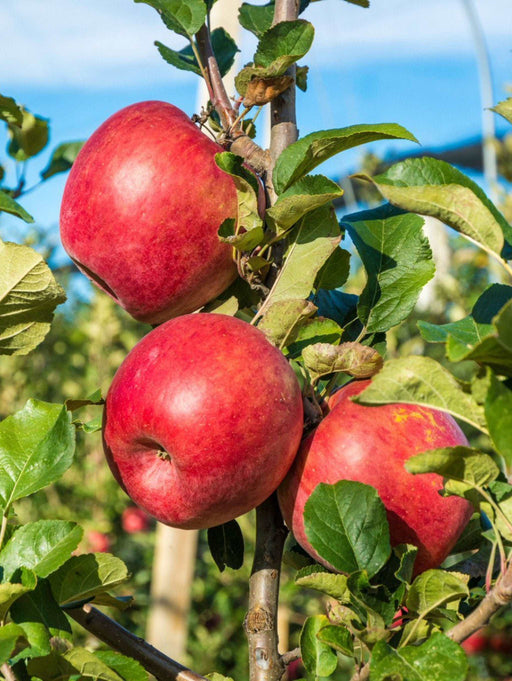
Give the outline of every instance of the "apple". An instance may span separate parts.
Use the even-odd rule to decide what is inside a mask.
[[[361,392],[370,382],[366,380],[353,382],[342,388],[330,402],[330,412],[311,435],[305,439],[293,465],[278,491],[281,509],[286,523],[301,546],[316,559],[326,565],[310,544],[306,536],[303,515],[306,501],[319,483],[333,484],[344,479],[362,482],[376,488],[386,508],[392,545],[407,543],[415,545],[419,548],[415,564],[415,574],[439,566],[451,550],[471,516],[473,510],[470,502],[458,497],[442,497],[439,493],[443,486],[443,478],[435,474],[414,475],[407,472],[403,464],[410,456],[431,449],[468,444],[466,438],[452,417],[442,412],[427,408],[404,404],[392,404],[374,407],[359,405],[351,401],[351,397]]]
[[[117,371],[106,398],[103,434],[106,457],[115,477],[136,504],[163,523],[176,527],[195,529],[218,525],[245,513],[261,503],[278,487],[295,457],[302,436],[303,414],[301,391],[294,372],[280,351],[269,343],[261,331],[241,320],[224,315],[198,313],[173,319],[154,329],[133,348]]]
[[[478,630],[472,634],[466,639],[462,641],[461,645],[467,655],[476,655],[483,652],[488,648],[489,644],[489,638],[485,630]]]
[[[181,110],[170,104],[158,101],[146,101],[129,106],[112,115],[93,133],[80,152],[69,174],[62,201],[60,221],[61,236],[64,247],[78,268],[138,320],[156,324],[197,309],[220,294],[237,276],[231,246],[219,241],[217,233],[223,220],[237,215],[237,196],[233,178],[216,167],[214,155],[224,150],[203,133]]]
[[[142,532],[147,532],[150,528],[150,518],[144,510],[135,506],[131,506],[124,509],[121,516],[121,523],[123,530],[129,534],[132,534]]]
[[[108,552],[111,547],[111,543],[109,537],[105,533],[95,530],[91,530],[87,532],[86,539],[89,551],[95,553],[104,552]]]

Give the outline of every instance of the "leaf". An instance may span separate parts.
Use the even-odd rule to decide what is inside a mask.
[[[171,30],[186,37],[190,37],[196,34],[204,23],[206,18],[207,9],[206,4],[203,0],[134,0],[134,2],[147,4],[155,9],[160,15],[166,26]]]
[[[334,485],[318,484],[306,503],[304,516],[306,536],[308,540],[321,557],[340,572],[349,573],[359,570],[366,570],[370,578],[385,564],[391,552],[386,510],[375,489],[368,485],[352,481],[342,480]]]
[[[58,568],[70,557],[73,550],[78,546],[83,534],[83,529],[73,522],[54,520],[41,520],[24,525],[16,530],[0,553],[0,565],[4,571],[4,580],[8,581],[18,568],[23,567],[33,570],[40,577],[46,577]]]
[[[13,199],[6,193],[0,189],[0,212],[6,212],[14,215],[21,218],[27,223],[33,223],[34,219],[20,204]]]
[[[327,645],[320,640],[317,635],[321,629],[329,624],[327,617],[323,615],[317,615],[307,618],[302,629],[300,637],[300,645],[303,664],[308,673],[316,677],[327,677],[334,673],[337,666],[337,657],[335,652]]]
[[[428,157],[405,160],[393,166],[384,173],[371,178],[365,175],[355,175],[356,178],[373,182],[385,198],[394,205],[407,211],[435,217],[481,246],[484,250],[492,254],[500,254],[504,246],[504,236],[512,244],[512,228],[478,185],[461,172],[446,162]]]
[[[236,520],[232,520],[220,525],[207,529],[208,544],[213,558],[218,568],[222,573],[226,566],[236,570],[242,567],[244,556],[244,541],[242,533]]]
[[[340,241],[339,227],[330,206],[324,206],[304,216],[297,227],[291,232],[284,264],[260,312],[265,311],[272,304],[280,300],[295,299],[307,299],[313,287],[317,274],[331,253],[337,248]]]
[[[0,665],[2,665],[8,661],[14,654],[18,642],[20,638],[25,638],[25,631],[19,626],[11,622],[0,626]]]
[[[245,95],[242,103],[245,107],[262,106],[268,103],[274,99],[289,88],[294,82],[293,76],[285,75],[264,78],[256,76],[250,79],[245,91]]]
[[[31,679],[44,679],[44,681],[64,681],[71,679],[83,681],[83,677],[78,677],[78,670],[71,662],[67,661],[66,657],[54,651],[48,655],[32,659],[27,662],[27,671]]]
[[[220,27],[212,31],[211,36],[212,47],[217,59],[221,76],[225,75],[233,65],[236,53],[239,51],[234,41],[224,28]],[[165,45],[159,41],[154,42],[160,54],[165,61],[173,66],[181,70],[190,71],[202,77],[202,73],[190,44],[178,51],[172,49]]]
[[[304,20],[299,19],[294,21],[284,21],[276,24],[265,32],[260,39],[254,58],[254,66],[266,68],[272,67],[283,72],[293,63],[304,56],[309,50],[312,44],[314,36],[314,29],[311,23]],[[273,75],[281,75],[279,72]]]
[[[94,554],[84,554],[72,557],[60,567],[58,571],[50,575],[49,579],[53,594],[60,606],[69,606],[74,603],[92,599],[95,595],[106,592],[125,581],[129,577],[127,568],[123,561],[113,555],[105,553],[98,553]]]
[[[494,107],[491,108],[491,110],[497,113],[506,119],[510,123],[512,124],[512,97],[499,103]]]
[[[375,349],[354,342],[347,342],[336,346],[325,343],[318,343],[305,347],[302,354],[305,366],[313,377],[318,377],[337,372],[344,372],[356,378],[367,378],[372,376],[380,370],[383,364],[383,359]]]
[[[419,646],[407,646],[396,650],[382,641],[377,643],[372,651],[371,670],[371,681],[396,681],[400,679],[404,681],[465,681],[468,669],[467,658],[462,648],[456,643],[443,634],[435,632],[429,639]]]
[[[349,251],[339,247],[333,251],[318,273],[315,285],[315,289],[336,289],[342,287],[347,281],[350,271],[350,259],[351,255]]]
[[[292,343],[287,344],[289,355],[293,357],[300,355],[307,346],[318,343],[325,343],[333,345],[339,344],[343,331],[337,323],[330,319],[322,317],[314,317],[316,318],[306,320],[297,330]]]
[[[75,433],[70,421],[70,416],[63,405],[52,404],[30,399],[24,408],[0,422],[0,501],[5,511],[15,501],[31,494],[57,480],[72,465],[75,446]]]
[[[370,6],[370,0],[345,0],[345,1],[358,6],[365,8],[369,8]]]
[[[290,145],[282,152],[277,160],[273,173],[273,181],[276,191],[279,195],[295,182],[322,163],[336,154],[359,145],[383,139],[402,139],[417,142],[416,138],[402,126],[395,124],[361,124],[338,129],[314,132],[302,138]]]
[[[251,32],[258,37],[261,37],[265,32],[271,28],[273,21],[275,4],[271,1],[265,5],[253,5],[245,2],[240,6],[239,13],[239,22],[243,28]]]
[[[34,589],[23,595],[11,606],[10,615],[15,622],[25,627],[27,624],[36,623],[42,624],[50,632],[51,636],[62,638],[67,640],[71,640],[71,627],[64,613],[55,600],[51,591],[48,581],[45,579],[40,579]]]
[[[309,66],[296,66],[296,76],[295,78],[297,87],[304,92],[308,91],[307,90]]]
[[[26,246],[0,241],[0,354],[26,354],[39,344],[49,331],[55,307],[67,299],[64,292],[39,253]]]
[[[386,361],[381,371],[373,378],[371,383],[364,391],[354,398],[355,402],[367,405],[374,405],[392,403],[404,403],[415,404],[445,411],[486,433],[483,409],[472,396],[465,393],[453,375],[434,360],[427,357],[411,356],[409,357]]]
[[[60,655],[54,652],[45,657],[31,660],[26,667],[30,675],[42,678],[48,681],[58,681],[63,678],[79,678],[79,681],[86,681],[90,679],[94,681],[123,681],[123,678],[96,655],[83,648],[75,647]]]
[[[26,622],[20,627],[28,644],[13,656],[12,655],[11,665],[15,664],[20,660],[35,657],[43,656],[49,654],[51,650],[50,633],[46,627],[41,622]],[[13,605],[16,605],[20,599]],[[3,627],[0,631],[1,634]]]
[[[159,41],[155,41],[155,45],[157,48],[159,53],[164,60],[171,65],[181,70],[193,72],[197,75],[202,76],[202,74],[190,44],[181,50],[177,51],[165,45]]]
[[[148,673],[138,661],[114,651],[110,650],[97,650],[94,655],[104,664],[115,671],[124,681],[148,681]]]
[[[352,636],[346,628],[339,626],[328,624],[320,629],[317,634],[317,637],[319,641],[326,644],[335,650],[349,657],[353,655],[353,640]]]
[[[12,125],[15,125],[21,127],[23,119],[23,110],[21,106],[17,104],[13,98],[6,96],[0,95],[0,119]]]
[[[487,393],[484,407],[486,420],[490,436],[497,451],[504,459],[508,469],[512,468],[512,391],[492,373],[490,387]]]
[[[278,234],[286,231],[296,223],[306,214],[343,195],[343,190],[333,181],[321,175],[308,175],[295,183],[279,196],[276,203],[266,211],[266,216],[270,221],[271,226]]]
[[[61,143],[53,152],[48,164],[41,174],[43,181],[48,179],[56,174],[68,171],[72,166],[80,151],[84,144],[84,141]]]
[[[358,296],[339,290],[325,290],[319,289],[312,299],[319,311],[319,315],[327,317],[335,321],[342,327],[346,326],[357,319],[357,310]]]
[[[469,590],[466,583],[462,582],[455,574],[441,570],[436,570],[432,569],[424,572],[418,576],[410,586],[406,601],[406,605],[408,609],[424,617],[433,610],[454,601],[459,601],[463,598],[469,596]]]
[[[295,583],[300,587],[314,589],[323,593],[342,602],[348,602],[349,593],[347,587],[347,575],[335,574],[331,572],[319,565],[309,565],[299,570],[295,578]]]
[[[493,333],[483,339],[468,352],[463,355],[460,359],[473,360],[481,365],[488,366],[497,374],[512,377],[512,300],[510,300],[501,310],[493,320]]]
[[[289,299],[278,301],[269,306],[260,321],[258,327],[265,335],[269,341],[281,349],[294,342],[301,327],[317,310],[316,306],[309,301]]]
[[[22,568],[16,577],[18,581],[15,583],[4,583],[0,584],[0,622],[4,621],[8,612],[15,601],[34,589],[37,583],[37,579],[34,573]]]
[[[408,317],[414,306],[424,285],[433,277],[435,269],[429,244],[423,233],[423,217],[398,210],[388,204],[381,207],[347,216],[342,221],[359,253],[366,271],[368,281],[359,299],[358,308],[359,317],[369,333],[385,331],[398,324]]]
[[[21,126],[16,124],[8,126],[10,141],[7,150],[9,155],[19,162],[23,162],[36,155],[45,147],[48,142],[49,134],[48,120],[39,116],[38,117],[22,107],[22,114],[23,118]]]

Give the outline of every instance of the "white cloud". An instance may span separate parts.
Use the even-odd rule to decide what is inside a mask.
[[[0,32],[7,57],[0,62],[0,81],[4,89],[11,83],[48,87],[109,88],[152,82],[174,82],[189,76],[166,65],[158,55],[153,44],[155,39],[179,48],[181,42],[166,30],[156,13],[148,6],[122,0],[3,0],[0,12]],[[461,0],[372,0],[372,7],[366,10],[338,0],[324,0],[312,4],[305,15],[316,27],[316,40],[308,63],[325,65],[330,61],[336,63],[336,53],[353,61],[390,57],[417,57],[425,55],[467,53],[473,49],[470,30]],[[511,49],[512,0],[474,0],[490,46],[509,40]],[[249,39],[244,50],[243,59],[247,60],[255,43]]]

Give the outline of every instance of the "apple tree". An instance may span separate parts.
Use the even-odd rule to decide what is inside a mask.
[[[335,677],[341,659],[351,664],[351,680],[464,681],[468,668],[462,643],[512,600],[512,486],[509,481],[512,464],[512,227],[479,186],[453,166],[432,158],[410,158],[374,175],[355,176],[381,193],[383,205],[348,215],[334,211],[343,189],[314,170],[328,159],[356,146],[385,139],[415,141],[414,135],[397,123],[369,122],[297,136],[295,88],[307,89],[307,66],[301,65],[314,39],[313,25],[301,16],[308,4],[284,0],[240,7],[239,23],[259,39],[253,59],[236,77],[237,96],[226,90],[222,79],[232,65],[238,46],[223,28],[210,30],[211,3],[203,0],[135,0],[155,9],[170,30],[188,41],[180,51],[157,42],[158,53],[172,66],[193,72],[206,81],[210,104],[190,120],[169,103],[141,103],[115,114],[86,142],[57,147],[41,180],[72,167],[62,207],[62,240],[79,268],[133,316],[156,325],[126,358],[105,398],[99,393],[53,404],[34,399],[0,423],[0,568],[0,665],[6,681],[73,679],[123,680],[204,678],[160,653],[98,609],[130,606],[112,591],[129,576],[124,562],[107,553],[75,553],[83,531],[76,522],[43,518],[23,525],[16,518],[16,504],[59,479],[73,465],[76,431],[103,431],[106,455],[116,479],[136,502],[170,525],[207,528],[210,550],[220,570],[243,564],[243,537],[235,517],[256,505],[256,538],[245,625],[251,681],[277,681],[299,657],[308,678]],[[486,287],[462,320],[441,324],[419,321],[423,341],[443,348],[443,362],[428,355],[394,356],[385,343],[390,332],[411,317],[421,291],[434,275],[432,253],[422,229],[425,215],[437,218],[496,262],[502,278]],[[0,241],[0,353],[10,355],[32,353],[50,328],[55,308],[66,297],[41,256],[25,245]],[[14,187],[1,174],[0,209],[30,223],[32,219],[19,202],[25,190],[24,165],[47,145],[47,122],[1,95],[0,116],[9,132],[8,153],[19,169]],[[327,610],[305,620],[297,650],[279,651],[276,622],[282,559],[296,568],[296,585],[322,593]],[[253,136],[258,111],[268,105],[272,124],[270,149],[261,149]],[[92,652],[73,644],[72,620],[110,647]],[[357,253],[366,277],[358,295],[346,291],[351,259]],[[496,112],[512,123],[511,99],[497,105]],[[81,417],[85,406],[98,410],[93,421]],[[366,0],[347,0],[365,9]]]

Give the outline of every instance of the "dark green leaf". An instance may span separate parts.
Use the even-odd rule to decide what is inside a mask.
[[[18,202],[13,199],[7,194],[0,190],[0,211],[6,212],[14,215],[22,219],[28,223],[33,223],[34,219]]]
[[[512,244],[512,228],[478,185],[457,169],[443,161],[427,157],[405,160],[393,166],[384,173],[371,178],[365,175],[357,175],[358,178],[373,182],[386,199],[396,206],[405,210],[437,218],[478,244],[490,254],[500,254],[504,246],[504,237]]]
[[[8,580],[18,568],[23,567],[33,570],[40,577],[46,577],[55,570],[67,560],[82,538],[83,529],[73,522],[54,520],[39,520],[20,527],[12,536],[0,553],[0,565],[4,571],[4,580]]]
[[[55,308],[67,298],[40,254],[28,246],[0,241],[0,354],[19,355],[27,354],[42,341],[48,332],[52,321]]]
[[[358,6],[365,8],[369,8],[370,6],[370,0],[345,0],[345,1]]]
[[[16,582],[10,583],[7,582],[0,584],[0,621],[4,621],[7,614],[14,602],[35,588],[37,584],[37,579],[34,573],[22,568],[16,575]]]
[[[16,500],[32,494],[58,479],[69,467],[73,461],[75,445],[75,433],[70,421],[70,416],[63,405],[56,405],[30,399],[24,408],[0,423],[0,502],[5,510]]]
[[[347,656],[353,656],[353,638],[347,629],[343,627],[329,624],[318,630],[317,637],[319,641],[326,644],[333,649]]]
[[[164,60],[171,65],[181,70],[190,71],[198,75],[202,75],[196,59],[191,47],[188,45],[181,50],[177,51],[170,48],[159,41],[155,41],[155,45]]]
[[[148,681],[148,673],[140,663],[131,658],[114,651],[108,650],[99,650],[95,652],[95,656],[104,664],[115,671],[125,681]]]
[[[41,172],[41,176],[45,181],[56,174],[68,171],[71,167],[82,147],[83,147],[84,141],[75,141],[61,144],[55,149],[46,168]]]
[[[8,123],[9,124],[21,127],[23,120],[23,108],[17,104],[13,98],[6,96],[0,95],[0,119]]]
[[[70,640],[71,638],[71,627],[64,613],[55,600],[51,591],[48,581],[40,578],[35,589],[21,596],[12,606],[10,610],[10,615],[15,622],[23,626],[32,623],[38,623],[43,625],[49,631],[52,636]]]
[[[401,211],[389,205],[347,216],[342,221],[359,253],[367,274],[367,283],[360,297],[358,307],[359,317],[370,333],[386,331],[406,319],[416,303],[422,288],[433,277],[435,269],[429,244],[423,233],[423,219],[419,216]]]
[[[219,569],[222,573],[226,566],[235,569],[241,568],[243,564],[244,552],[244,541],[242,533],[236,520],[231,520],[221,525],[209,528],[207,532],[209,548],[213,558]]]
[[[336,154],[359,145],[383,139],[402,139],[417,142],[416,138],[402,126],[395,124],[361,124],[338,129],[315,132],[308,135],[287,147],[281,154],[278,159],[273,172],[273,182],[278,194],[282,193],[292,184],[322,163]]]
[[[271,2],[265,5],[253,5],[245,2],[240,6],[239,13],[239,21],[242,27],[251,32],[259,38],[271,27],[273,21],[275,4]]]
[[[25,639],[26,637],[26,633],[19,625],[12,623],[3,624],[0,628],[0,665],[2,665],[8,661],[13,655],[20,638]]]
[[[254,56],[254,66],[266,68],[273,67],[277,72],[272,75],[280,75],[293,63],[304,56],[309,50],[312,44],[314,36],[314,28],[310,23],[304,20],[297,20],[280,22],[266,31],[260,39],[257,50]]]
[[[482,365],[488,366],[499,375],[503,375],[508,377],[512,377],[512,300],[510,300],[496,316],[493,320],[493,333],[482,340],[468,352],[459,359],[473,360]]]
[[[501,102],[491,109],[506,119],[510,123],[512,124],[512,97],[511,97]]]
[[[188,37],[194,36],[205,22],[207,9],[206,3],[202,0],[133,0],[138,3],[142,2],[152,7],[157,11],[168,28],[181,35]]]
[[[302,355],[305,365],[311,375],[317,377],[339,372],[346,373],[358,379],[371,377],[380,370],[383,364],[383,359],[377,351],[370,347],[354,342],[347,342],[336,346],[325,343],[315,343],[304,348]]]
[[[302,630],[300,638],[300,645],[303,663],[308,673],[316,677],[327,677],[334,673],[337,666],[337,656],[330,646],[320,641],[317,635],[321,629],[329,624],[327,617],[323,615],[317,615],[312,617],[307,618]]]
[[[224,76],[230,69],[234,62],[235,54],[239,51],[234,41],[224,28],[218,28],[213,30],[211,36],[212,46],[217,59],[221,75]],[[160,54],[165,61],[181,70],[190,71],[201,76],[202,74],[193,51],[190,45],[178,51],[172,49],[166,46],[159,41],[154,42]]]
[[[315,288],[329,290],[336,289],[344,285],[348,278],[350,271],[350,252],[340,247],[336,249],[327,260],[319,272],[315,284]]]
[[[17,124],[9,125],[9,131],[10,141],[7,151],[16,161],[23,162],[36,155],[45,147],[48,142],[49,136],[48,120],[39,116],[35,115],[23,108],[23,120],[20,128]]]
[[[309,66],[297,66],[296,71],[296,84],[298,88],[306,93],[307,89]]]
[[[373,378],[371,383],[364,391],[354,398],[355,402],[362,404],[372,404],[403,403],[416,404],[445,411],[486,433],[485,420],[482,408],[471,395],[465,393],[453,375],[433,359],[427,357],[411,356],[406,358],[395,359],[386,361],[381,371]]]
[[[268,307],[259,324],[258,327],[266,336],[268,340],[278,347],[283,348],[294,342],[301,327],[315,313],[317,309],[315,305],[309,301],[289,299],[278,301]]]
[[[333,485],[321,484],[317,486],[306,503],[304,517],[306,534],[309,541],[318,554],[338,571],[348,573],[365,569],[370,577],[377,573],[387,560],[390,554],[389,531],[385,508],[375,489],[370,486],[357,482],[343,480]]]
[[[338,290],[325,290],[319,289],[313,298],[313,302],[317,305],[319,311],[319,315],[327,317],[337,322],[342,328],[354,321],[357,317],[357,310],[358,296]]]
[[[485,402],[485,415],[491,438],[497,451],[504,459],[509,470],[512,466],[512,391],[507,387],[505,383],[498,380],[494,374],[491,374],[491,380],[490,387]]]

